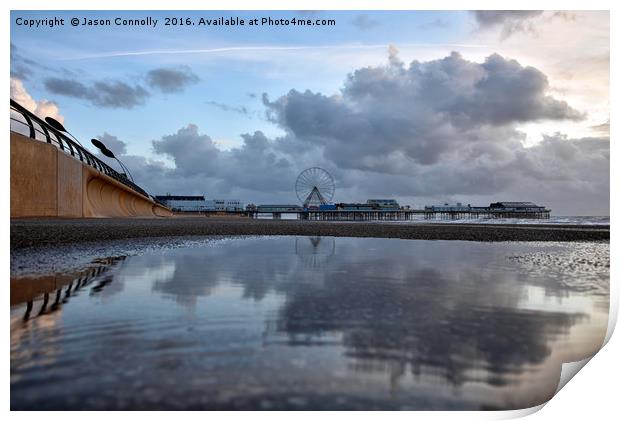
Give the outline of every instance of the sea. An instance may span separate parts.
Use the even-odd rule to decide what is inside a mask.
[[[517,218],[481,218],[446,220],[434,219],[436,220],[426,220],[422,217],[413,221],[405,221],[403,222],[446,223],[457,223],[480,224],[526,224],[559,225],[610,225],[610,216],[552,216],[547,219]]]

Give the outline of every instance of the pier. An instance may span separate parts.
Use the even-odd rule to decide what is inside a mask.
[[[544,208],[523,210],[507,209],[488,207],[473,207],[468,210],[444,210],[422,209],[396,210],[297,210],[284,209],[254,210],[244,212],[251,218],[257,218],[261,215],[271,214],[274,219],[281,219],[283,214],[296,215],[296,219],[303,220],[326,221],[403,221],[423,219],[428,220],[444,220],[477,219],[481,218],[492,219],[515,218],[542,219],[549,219],[551,210]]]
[[[522,218],[531,219],[549,219],[551,210],[544,206],[540,206],[531,202],[495,202],[487,206],[478,206],[464,205],[460,203],[428,206],[420,209],[413,209],[401,206],[394,200],[368,200],[366,204],[356,203],[322,204],[318,206],[280,205],[272,204],[247,207],[244,214],[251,218],[258,218],[263,215],[271,215],[273,219],[281,219],[283,215],[293,215],[300,220],[327,221],[386,221],[435,220],[486,219]]]

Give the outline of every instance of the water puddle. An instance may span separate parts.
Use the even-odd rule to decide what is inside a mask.
[[[606,331],[609,300],[609,243],[490,243],[323,237],[257,237],[218,241],[194,240],[171,247],[152,247],[90,264],[88,269],[50,276],[31,275],[17,269],[11,281],[11,408],[16,409],[513,409],[538,405],[551,397],[556,388],[562,362],[586,358],[599,350]],[[50,255],[29,255],[45,269]]]

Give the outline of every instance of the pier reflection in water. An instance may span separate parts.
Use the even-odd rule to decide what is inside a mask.
[[[599,350],[605,333],[608,309],[609,251],[608,243],[568,244],[488,243],[351,238],[275,237],[219,241],[206,246],[154,252],[113,262],[106,271],[53,291],[37,292],[37,298],[21,296],[11,308],[11,404],[13,409],[283,409],[441,409],[522,408],[542,403],[554,393],[563,361],[580,360]],[[18,295],[19,280],[12,280],[12,297]],[[50,302],[58,303],[50,313]]]

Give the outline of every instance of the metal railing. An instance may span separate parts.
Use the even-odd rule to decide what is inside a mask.
[[[146,191],[133,182],[124,174],[117,171],[63,133],[57,130],[12,99],[10,101],[11,116],[10,114],[11,125],[10,130],[28,137],[34,140],[46,142],[52,144],[65,153],[79,160],[83,163],[112,178],[130,188],[136,192],[149,198],[152,198]]]

